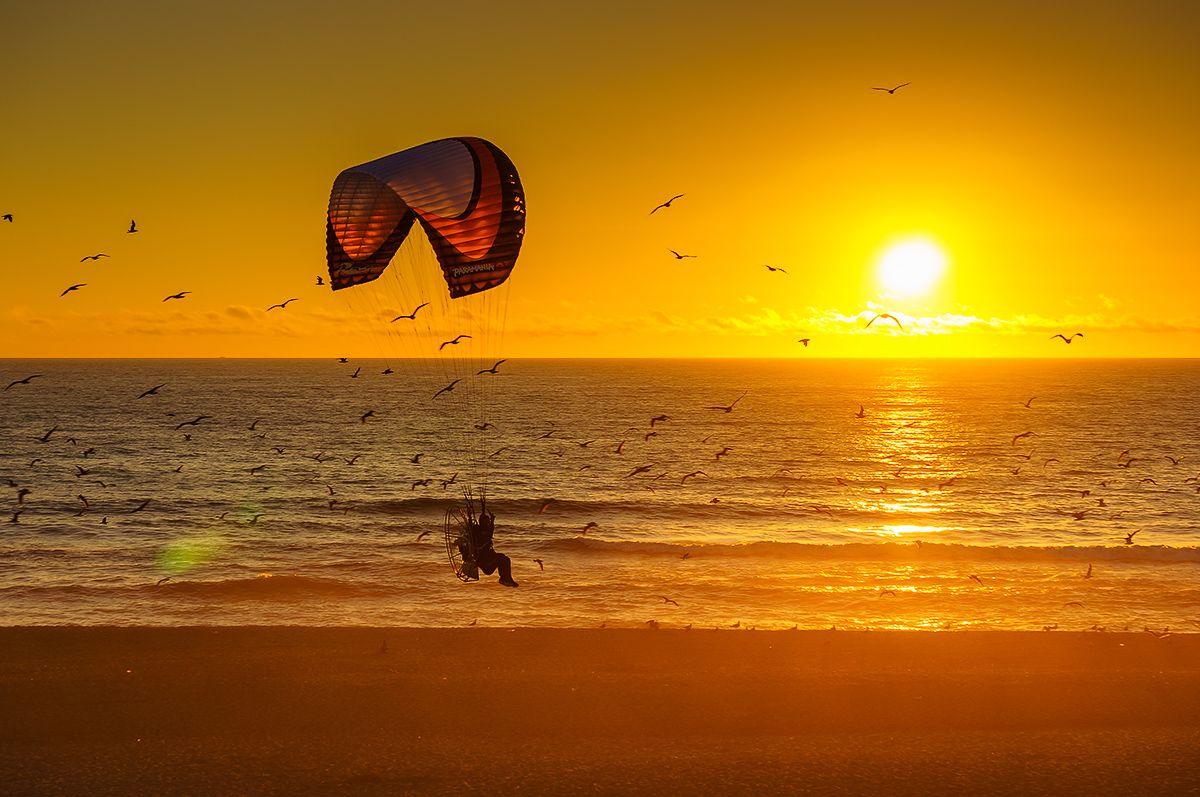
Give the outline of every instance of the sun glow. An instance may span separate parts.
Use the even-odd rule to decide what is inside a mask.
[[[889,292],[904,296],[914,296],[926,294],[937,284],[945,269],[947,258],[941,249],[933,242],[927,239],[908,239],[889,246],[880,257],[878,263],[878,279]]]

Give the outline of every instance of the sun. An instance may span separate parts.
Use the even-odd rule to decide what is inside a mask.
[[[881,283],[890,293],[906,296],[917,296],[927,294],[937,283],[945,270],[947,259],[944,253],[936,243],[924,238],[915,238],[900,241],[889,246],[879,258],[877,274]]]

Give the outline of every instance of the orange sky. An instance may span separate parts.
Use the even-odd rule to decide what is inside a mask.
[[[1200,349],[1195,229],[1200,203],[1200,62],[1194,50],[1200,3],[839,3],[524,3],[459,2],[410,8],[392,1],[342,3],[9,3],[0,32],[0,73],[5,77],[0,189],[1,261],[6,285],[0,305],[3,356],[318,356],[378,354],[372,318],[312,282],[324,269],[324,212],[332,180],[342,168],[440,137],[477,134],[512,156],[529,198],[528,235],[511,284],[503,353],[515,356],[1194,356]],[[917,235],[939,242],[950,263],[936,290],[914,298],[887,296],[876,279],[876,260],[889,241]],[[863,324],[878,310],[904,317],[908,333]],[[1087,333],[1069,348],[1047,336],[1059,331]],[[650,218],[649,209],[677,192],[686,197]],[[302,300],[268,315],[264,308],[294,295]],[[869,87],[913,82],[891,97]],[[113,257],[81,265],[78,258],[98,251]],[[193,290],[185,301],[162,303],[163,295]],[[88,287],[60,299],[62,288],[79,281]],[[700,255],[677,263],[667,248]],[[124,235],[130,217],[143,232]]]

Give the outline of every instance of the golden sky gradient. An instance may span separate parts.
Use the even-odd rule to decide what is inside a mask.
[[[348,166],[440,137],[475,134],[493,141],[514,159],[528,194],[529,232],[511,284],[503,353],[512,356],[1194,356],[1200,349],[1196,222],[1200,214],[1200,62],[1195,49],[1200,3],[804,3],[800,2],[404,3],[8,3],[0,33],[0,71],[5,81],[0,176],[0,213],[14,213],[14,223],[0,223],[0,335],[6,356],[321,356],[378,354],[367,319],[313,280],[324,271],[325,208],[333,178]],[[950,260],[943,281],[927,296],[887,296],[876,276],[877,258],[890,242],[914,236],[935,240]],[[905,318],[908,333],[863,324],[879,310]],[[650,218],[649,209],[677,192],[687,196]],[[1048,336],[1085,331],[1070,348]],[[302,298],[283,312],[264,309],[288,297]],[[163,304],[162,296],[192,290],[187,300]],[[869,89],[909,82],[893,96]],[[81,281],[89,286],[61,299],[62,288]],[[99,251],[112,258],[80,264],[79,258]],[[699,255],[678,262],[667,249]],[[123,233],[132,217],[143,232]]]

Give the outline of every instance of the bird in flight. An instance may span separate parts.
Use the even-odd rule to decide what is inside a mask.
[[[856,418],[865,418],[865,410],[864,406],[860,404],[860,407],[858,411],[855,415]]]
[[[666,596],[658,596],[663,600],[665,604],[669,604],[673,605],[677,607],[679,606],[678,602]]]
[[[594,521],[589,521],[582,529],[582,533],[586,535],[588,531],[594,528],[598,528],[598,523]]]
[[[475,424],[474,427],[477,430],[481,431],[485,431],[496,428],[495,424],[489,422],[485,422],[481,424]]]
[[[150,501],[149,499],[144,500],[136,507],[129,512],[130,514],[139,512],[145,509],[149,505]]]
[[[899,319],[893,315],[888,313],[881,313],[876,315],[867,323],[865,328],[869,328],[876,320],[883,319],[887,319],[893,321],[901,331],[903,331],[903,327]]]
[[[732,412],[737,403],[739,403],[748,393],[748,389],[730,405],[726,406],[712,406],[704,407],[707,409],[720,410],[728,414]]]
[[[1133,545],[1135,544],[1133,540],[1134,536],[1139,533],[1142,529],[1138,529],[1125,535],[1124,542],[1125,545]]]
[[[135,220],[131,220],[129,228],[127,231],[128,234],[133,234],[139,232],[137,228]]]
[[[1027,431],[1016,435],[1012,438],[1011,445],[1015,445],[1019,440],[1029,437],[1035,434],[1031,431]]]
[[[182,422],[175,427],[176,432],[185,426],[195,426],[199,424],[202,420],[211,419],[211,416],[203,416],[199,416],[192,421]]]
[[[798,342],[802,343],[805,348],[807,348],[809,344],[811,339],[809,338],[805,338],[803,339],[799,339]]]
[[[67,288],[60,294],[60,298],[87,285],[86,282],[82,284],[75,284]]]
[[[271,310],[278,308],[279,309],[285,309],[287,305],[299,299],[295,298],[289,298],[289,299],[281,303],[273,305],[267,308],[268,313]]]
[[[368,418],[375,417],[375,410],[369,410],[360,416],[360,423],[366,424]]]
[[[393,369],[390,368],[390,367],[386,367],[381,373],[381,375],[390,375],[394,373]]]
[[[652,429],[657,423],[670,421],[670,417],[664,414],[665,415],[660,415],[650,418],[650,425]]]
[[[680,194],[672,197],[671,198],[655,207],[650,213],[649,215],[653,215],[657,210],[665,208],[670,208],[672,203],[676,200],[683,197],[685,194]]]
[[[44,443],[48,442],[52,434],[57,431],[59,427],[55,426],[50,429],[41,437],[36,439],[40,442]]]
[[[892,589],[881,589],[878,596],[881,598],[885,596],[897,597],[897,593]]]
[[[268,466],[264,464],[252,467],[247,469],[250,475],[254,475],[259,472],[266,469]]]
[[[404,319],[415,320],[417,312],[428,305],[430,303],[426,302],[417,306],[410,314],[400,315],[392,319],[392,323]]]
[[[715,453],[715,460],[719,461],[722,457],[727,455],[733,450],[729,447],[723,447],[721,450]]]
[[[1061,333],[1051,336],[1050,339],[1061,338],[1065,343],[1069,345],[1075,337],[1084,337],[1083,333],[1076,332],[1078,333],[1074,333],[1069,337],[1065,336]]]
[[[1032,408],[1031,403],[1038,397],[1034,396],[1036,397],[1032,397],[1025,402],[1024,405],[1025,408]]]
[[[325,284],[322,276],[318,275],[316,278],[316,286],[322,286]]]
[[[99,253],[92,255],[83,257],[79,262],[84,262],[90,260],[95,261],[103,257],[110,257],[110,255],[103,253]]]
[[[3,220],[12,223],[13,221],[13,214],[5,214],[2,216],[0,216]]]
[[[361,367],[357,367],[354,373],[350,375],[350,378],[358,378],[361,371]]]
[[[768,271],[773,272],[778,272],[786,274],[789,273],[785,269],[778,267],[772,267],[774,266],[764,264],[764,266]]]
[[[1083,578],[1088,579],[1092,578],[1093,570],[1093,565],[1089,563],[1087,570],[1083,577]]]
[[[5,391],[17,385],[28,385],[33,379],[42,377],[42,374],[34,374],[22,379],[16,380],[8,384],[5,388]]]
[[[628,478],[638,474],[647,472],[655,466],[652,463],[651,465],[636,467],[627,474],[626,478]]]
[[[892,88],[880,87],[872,87],[872,90],[882,91],[886,92],[890,95],[892,95],[898,90],[908,85],[910,85],[911,81],[896,86]]]
[[[553,504],[557,502],[557,499],[551,498],[546,500],[539,506],[538,514],[542,514]]]
[[[182,291],[182,292],[167,296],[167,297],[162,300],[164,302],[171,300],[180,300],[184,298],[192,292],[190,291]]]
[[[681,480],[681,484],[685,483],[690,478],[698,476],[708,476],[703,470],[698,470],[684,475]]]
[[[439,351],[440,351],[449,345],[457,345],[462,339],[472,339],[471,335],[460,334],[453,339],[442,343],[439,347]]]
[[[970,580],[974,581],[981,586],[984,586],[979,576],[973,574],[969,576]]]
[[[536,558],[532,560],[539,565],[539,570],[544,572],[544,564],[543,560],[539,558]]]
[[[435,399],[439,396],[445,393],[453,391],[454,387],[461,381],[461,378],[453,381],[450,384],[436,392],[432,398]]]
[[[502,364],[508,360],[502,359],[496,362],[491,368],[485,369],[478,371],[476,375],[491,374],[495,375],[498,374],[498,367]]]
[[[677,260],[681,260],[687,258],[696,258],[699,256],[688,254],[682,254],[672,249],[667,250],[672,253]]]

